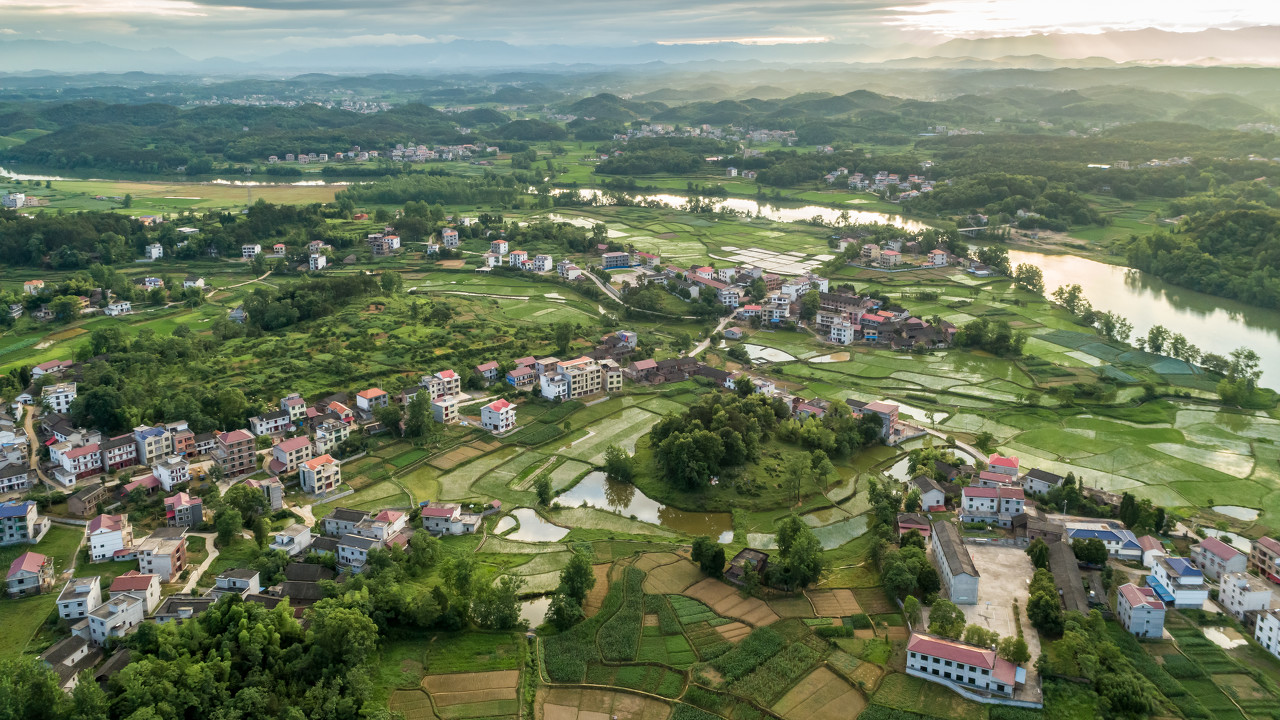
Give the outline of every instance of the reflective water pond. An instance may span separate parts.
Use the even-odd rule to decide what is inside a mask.
[[[705,513],[691,512],[666,506],[646,496],[631,484],[609,479],[603,471],[596,471],[588,474],[575,486],[557,497],[556,502],[565,507],[589,506],[612,511],[625,516],[634,515],[637,519],[691,535],[705,535],[718,536],[718,542],[724,543],[731,542],[733,535],[732,519],[729,513],[709,512]]]

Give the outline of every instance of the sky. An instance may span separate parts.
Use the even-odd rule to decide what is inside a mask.
[[[514,44],[611,45],[736,41],[756,44],[850,42],[887,46],[905,43],[933,45],[951,38],[1055,32],[1094,32],[1151,27],[1179,31],[1280,24],[1280,0],[1070,0],[773,0],[613,0],[366,0],[356,3],[345,0],[0,0],[0,39],[94,40],[132,48],[172,47],[193,57],[224,56],[244,59],[272,55],[295,48],[396,45],[443,42],[458,38],[500,40]]]

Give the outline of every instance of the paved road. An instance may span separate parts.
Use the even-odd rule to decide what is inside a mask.
[[[720,320],[715,329],[708,337],[696,345],[688,354],[689,357],[695,357],[702,352],[707,349],[711,341],[710,335],[721,332],[731,320],[733,316],[726,316]]]
[[[195,571],[191,573],[187,582],[182,592],[187,593],[191,593],[199,580],[214,560],[218,557],[219,553],[214,543],[216,537],[216,533],[188,533],[189,536],[197,536],[205,538],[208,556],[202,564]]]

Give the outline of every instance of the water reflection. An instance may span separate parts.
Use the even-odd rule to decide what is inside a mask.
[[[594,471],[585,476],[578,484],[556,498],[556,502],[565,507],[591,506],[604,509],[690,535],[710,535],[718,537],[718,542],[725,543],[730,542],[733,536],[732,519],[729,513],[706,513],[690,512],[663,505],[640,492],[632,484],[609,479],[604,472]]]
[[[519,508],[511,512],[521,524],[517,530],[506,536],[510,539],[528,542],[552,542],[560,540],[570,532],[568,528],[561,527],[547,521],[534,510],[530,508]]]

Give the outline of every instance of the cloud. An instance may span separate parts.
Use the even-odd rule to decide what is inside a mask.
[[[430,38],[417,34],[404,34],[386,33],[381,35],[368,34],[329,38],[318,38],[314,35],[302,36],[290,36],[282,38],[281,42],[294,43],[311,47],[317,46],[326,47],[377,46],[400,46],[436,43],[436,38]]]
[[[1099,33],[1110,30],[1130,30],[1152,28],[1174,31],[1197,31],[1209,28],[1230,28],[1280,24],[1280,3],[1251,0],[1218,0],[1212,3],[1170,3],[1166,0],[1129,0],[1125,2],[1110,0],[1074,0],[1064,3],[1017,0],[926,0],[926,2],[893,8],[897,15],[886,23],[904,29],[928,31],[943,35],[964,36],[990,36],[1064,32]]]
[[[10,28],[0,28],[0,35],[15,35],[20,34],[18,31]]]

